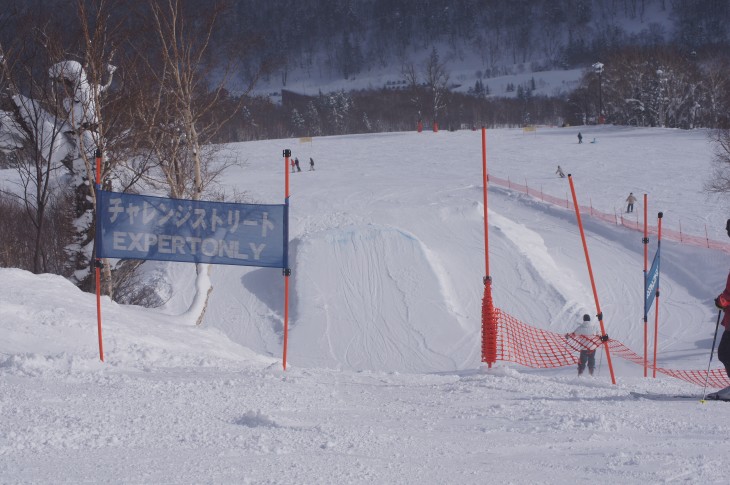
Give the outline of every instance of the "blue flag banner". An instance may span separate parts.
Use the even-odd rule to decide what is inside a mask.
[[[647,315],[654,301],[659,283],[660,257],[660,252],[658,248],[650,270],[646,275],[645,288],[645,316]]]
[[[139,259],[284,268],[287,262],[288,243],[287,239],[288,205],[278,205],[225,203],[163,198],[103,191],[98,191],[96,249],[98,258]]]

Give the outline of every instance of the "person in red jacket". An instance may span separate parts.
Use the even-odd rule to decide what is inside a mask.
[[[720,341],[717,351],[718,358],[724,365],[727,373],[730,378],[730,312],[727,311],[730,306],[730,274],[729,274],[724,291],[715,299],[715,304],[717,308],[724,311],[724,316],[722,320],[722,324],[725,328]],[[726,223],[726,231],[730,237],[730,219],[728,219]]]

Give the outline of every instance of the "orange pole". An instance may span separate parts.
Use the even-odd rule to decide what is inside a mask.
[[[481,361],[487,363],[490,369],[497,359],[497,325],[491,292],[491,279],[489,265],[488,211],[488,179],[486,149],[486,128],[482,126],[482,157],[483,179],[484,231],[485,257],[485,275],[483,279],[484,291],[482,306],[482,352]]]
[[[486,128],[482,126],[482,154],[483,176],[483,188],[484,186],[483,195],[484,225],[485,259],[485,274],[488,278],[490,274],[489,265],[489,257],[488,250],[489,246],[488,231],[488,197],[487,193],[488,181],[487,168],[486,145]]]
[[[596,307],[597,317],[599,321],[601,334],[601,339],[604,343],[605,350],[612,383],[616,384],[614,372],[611,360],[607,334],[606,335],[602,314],[598,297],[588,250],[585,237],[578,203],[571,174],[568,174],[572,197],[582,242],[590,279]]]
[[[101,279],[100,276],[101,262],[99,258],[95,258],[95,275],[96,291],[97,313],[98,338],[100,359],[103,363],[104,360],[102,330],[101,301],[100,284]],[[100,149],[97,149],[95,154],[96,160],[96,180],[97,202],[99,200],[98,195],[101,188],[101,160],[102,154]],[[97,227],[97,234],[94,238],[98,237],[99,232]],[[98,212],[99,208],[98,203],[96,209]]]
[[[645,192],[644,197],[644,237],[642,241],[644,248],[644,294],[646,298],[647,275],[648,267],[648,245],[649,239],[648,239],[647,202],[648,195]],[[643,317],[644,329],[644,376],[646,379],[648,372],[648,332],[647,309],[645,308]]]
[[[285,267],[283,270],[283,274],[285,279],[284,292],[284,324],[283,347],[283,355],[282,360],[283,370],[286,371],[287,360],[288,338],[288,316],[289,310],[288,306],[289,302],[289,279],[291,272],[290,268],[288,266],[288,253],[285,257]],[[291,151],[289,149],[285,149],[283,153],[285,165],[284,167],[285,177],[285,202],[287,217],[287,226],[286,233],[288,239],[288,210],[290,194],[289,175],[289,159],[291,155]]]
[[[659,287],[659,283],[658,281],[656,291],[655,314],[654,344],[653,363],[653,378],[656,378],[657,356],[658,334],[658,320],[659,298],[660,294]],[[657,251],[661,250],[660,249],[661,239],[661,229],[662,225],[663,213],[659,211],[658,216],[658,247]]]

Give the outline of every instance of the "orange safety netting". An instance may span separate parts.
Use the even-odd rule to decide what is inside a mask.
[[[507,179],[489,175],[488,182],[519,192],[527,194],[542,201],[558,206],[574,210],[574,204],[567,197],[563,198],[556,197],[528,186],[526,180],[524,185]],[[688,234],[682,231],[680,222],[680,230],[678,231],[662,227],[662,238],[689,245],[714,249],[730,253],[730,244],[709,239],[708,235],[700,236]],[[639,222],[639,212],[635,213],[635,219],[630,219],[622,213],[606,213],[594,208],[590,206],[580,206],[580,212],[602,221],[621,226],[637,231],[643,232],[643,221]],[[649,234],[656,235],[658,231],[657,227],[647,224]]]
[[[592,350],[604,345],[599,336],[590,336],[570,334],[561,334],[532,327],[491,305],[491,299],[485,293],[485,301],[483,305],[484,328],[489,330],[483,337],[483,349],[491,349],[488,353],[483,353],[483,362],[506,361],[533,368],[553,368],[577,364],[579,351],[585,349]],[[729,386],[730,381],[724,369],[712,369],[709,373],[705,370],[675,370],[656,367],[656,371],[700,386],[704,386],[706,377],[708,386],[718,388]],[[643,366],[645,359],[617,340],[609,339],[608,343],[611,356],[617,356]],[[652,365],[648,362],[648,367],[654,369]]]

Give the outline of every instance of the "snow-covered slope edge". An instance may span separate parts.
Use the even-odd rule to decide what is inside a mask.
[[[19,269],[0,269],[0,330],[3,342],[0,348],[0,365],[5,372],[34,375],[49,371],[80,371],[101,372],[107,367],[144,370],[183,366],[226,366],[231,363],[244,361],[264,367],[274,362],[232,342],[216,329],[181,325],[179,319],[142,308],[117,305],[106,297],[102,298],[102,324],[103,346],[106,364],[99,362],[96,303],[95,295],[84,293],[62,277],[53,275],[36,275]]]

